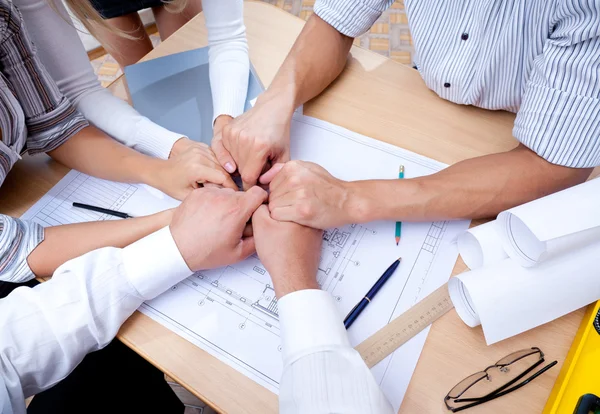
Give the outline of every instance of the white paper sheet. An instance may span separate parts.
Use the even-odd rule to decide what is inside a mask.
[[[494,263],[499,262],[508,257],[502,246],[496,227],[496,223],[493,221],[474,227],[458,236],[457,242],[459,253],[465,263],[470,269],[474,269]]]
[[[523,266],[533,266],[540,262],[547,260],[569,250],[578,248],[600,238],[600,179],[594,179],[554,194],[533,201],[500,213],[496,221],[498,230],[503,247],[509,256]]]
[[[600,268],[597,261],[600,256],[600,240],[576,250],[572,250],[564,254],[529,268],[523,267],[510,258],[504,260],[500,263],[460,274],[449,281],[449,292],[458,314],[471,327],[481,323],[487,344],[491,344],[541,325],[582,307],[600,298]]]
[[[319,284],[334,297],[342,315],[347,313],[397,257],[403,257],[401,266],[349,331],[351,342],[356,345],[413,305],[418,300],[447,281],[457,258],[456,244],[452,242],[469,224],[468,220],[451,222],[403,223],[401,245],[395,246],[395,222],[376,222],[363,225],[349,225],[329,230],[325,233],[318,277]],[[241,263],[223,268],[199,272],[174,287],[168,292],[141,306],[141,311],[272,391],[277,392],[281,369],[279,327],[276,301],[269,276],[256,256]],[[405,165],[406,178],[430,174],[442,169],[444,165],[421,156],[297,113],[292,123],[292,158],[317,162],[341,179],[350,180],[377,178],[396,179],[399,164]],[[166,196],[156,197],[143,186],[109,183],[72,171],[24,216],[46,225],[110,218],[96,213],[75,209],[69,205],[74,201],[97,204],[136,215],[142,215],[174,206],[178,203]],[[400,406],[427,335],[426,329],[372,369],[384,392],[397,410]]]

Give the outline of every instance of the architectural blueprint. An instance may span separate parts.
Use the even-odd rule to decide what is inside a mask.
[[[416,301],[448,280],[457,257],[457,251],[454,241],[458,233],[468,228],[468,221],[443,222],[403,223],[401,243],[397,247],[394,238],[395,222],[375,222],[363,224],[351,224],[325,231],[317,279],[320,286],[331,294],[339,308],[340,319],[350,310],[395,259],[403,257],[400,267],[348,332],[352,343],[356,345],[413,305]],[[142,312],[274,392],[277,392],[282,369],[277,302],[269,275],[255,254],[241,263],[221,268],[198,272],[140,308]],[[292,158],[316,162],[340,179],[395,179],[400,164],[405,166],[406,178],[430,174],[442,169],[444,165],[410,152],[351,132],[322,121],[296,114],[292,126]],[[147,214],[177,205],[176,201],[166,196],[158,198],[144,186],[112,183],[97,179],[72,171],[23,216],[46,225],[110,218],[96,213],[78,210],[70,206],[73,201],[85,202],[123,211],[133,215]],[[397,409],[400,405],[427,335],[425,330],[373,368],[372,372],[388,398]]]

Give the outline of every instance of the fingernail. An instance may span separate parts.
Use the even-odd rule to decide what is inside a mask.
[[[228,162],[228,163],[225,164],[225,168],[229,173],[233,173],[235,170],[235,169],[232,164]]]

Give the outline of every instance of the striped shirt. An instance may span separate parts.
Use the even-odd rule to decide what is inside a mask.
[[[0,0],[0,126],[1,130],[0,149],[0,186],[14,164],[24,152],[34,154],[55,149],[79,131],[89,124],[62,94],[36,55],[33,45],[23,24],[20,12],[7,0]],[[21,282],[35,277],[27,263],[27,256],[43,239],[44,235],[42,227],[34,223],[26,222],[0,214],[0,281]]]
[[[472,105],[493,110],[505,110],[517,113],[513,134],[520,142],[551,163],[578,168],[600,166],[600,0],[450,0],[446,1],[424,0],[404,0],[415,49],[415,64],[427,86],[443,98],[458,104]],[[314,9],[316,14],[344,35],[355,37],[367,31],[393,0],[317,0]]]

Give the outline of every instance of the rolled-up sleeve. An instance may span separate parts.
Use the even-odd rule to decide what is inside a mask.
[[[5,77],[10,88],[18,100],[25,115],[25,122],[28,130],[27,149],[29,153],[47,152],[55,149],[76,133],[88,125],[86,120],[60,91],[37,56],[22,19],[20,12],[10,1],[0,1],[0,24],[2,32],[2,39],[0,43],[0,61],[2,65],[2,73]]]
[[[4,215],[0,215],[0,281],[19,283],[27,281],[35,277],[27,262],[27,256],[44,240],[44,231],[43,227],[34,222],[17,219]]]
[[[592,0],[576,2],[569,2],[569,7],[559,8],[556,13],[554,30],[544,46],[543,53],[535,59],[530,79],[526,85],[521,106],[514,124],[513,135],[523,144],[551,163],[576,168],[596,167],[600,164],[600,2]]]
[[[361,35],[367,31],[381,15],[395,0],[317,0],[314,7],[314,13],[338,31],[343,34],[350,37],[356,37]]]

